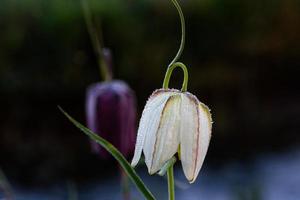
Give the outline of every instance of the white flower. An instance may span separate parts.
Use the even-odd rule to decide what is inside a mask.
[[[204,160],[208,148],[211,135],[212,121],[210,112],[207,106],[200,102],[195,96],[190,93],[172,89],[160,89],[153,92],[146,104],[140,121],[134,156],[132,162],[132,166],[135,166],[139,160],[143,150],[147,167],[150,174],[157,173],[170,158],[178,152],[180,146],[180,157],[184,173],[190,183],[194,182],[199,172]]]

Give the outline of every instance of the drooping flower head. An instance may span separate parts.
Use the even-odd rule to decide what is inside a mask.
[[[93,131],[112,143],[116,147],[121,151],[123,155],[128,156],[133,153],[136,134],[136,99],[134,91],[123,81],[119,80],[111,80],[107,81],[95,83],[88,87],[86,95],[86,114],[87,126]],[[106,71],[108,72],[108,77],[112,77],[111,56],[108,50],[103,50],[105,60],[104,60],[108,67]],[[91,141],[92,150],[96,153],[105,158],[107,158],[109,154],[95,142]]]
[[[199,101],[197,97],[188,92],[174,89],[158,89],[150,96],[147,102],[142,115],[139,126],[134,157],[132,161],[132,165],[135,166],[138,162],[143,151],[145,158],[145,162],[147,166],[149,173],[153,174],[157,172],[178,152],[180,157],[184,173],[190,183],[194,182],[200,170],[207,152],[211,135],[212,121],[210,112],[207,106]],[[182,63],[176,63],[181,67],[185,67]],[[169,79],[173,69],[172,68],[167,79]],[[184,84],[187,84],[187,78],[185,82]]]

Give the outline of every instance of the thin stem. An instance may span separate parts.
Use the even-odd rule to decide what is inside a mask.
[[[169,84],[170,78],[172,74],[174,69],[178,67],[179,67],[183,70],[184,74],[184,78],[181,90],[182,92],[186,92],[187,91],[188,79],[188,72],[187,68],[184,64],[180,62],[177,62],[168,67],[167,72],[166,72],[163,84],[163,88],[166,89],[170,88],[169,87]]]
[[[181,41],[179,49],[176,55],[169,65],[169,67],[173,65],[180,57],[183,51],[185,44],[185,21],[184,16],[182,10],[180,6],[176,0],[171,0],[174,5],[176,8],[178,12],[180,18],[181,24],[181,33],[182,31],[181,37]]]
[[[78,195],[75,182],[71,181],[69,181],[67,182],[68,190],[68,199],[71,200],[78,200]]]
[[[167,173],[168,181],[168,185],[169,199],[170,200],[175,200],[175,194],[174,179],[173,165],[172,165],[168,168]]]
[[[130,190],[129,179],[127,175],[121,167],[119,168],[120,174],[121,189],[123,200],[130,200]]]
[[[106,81],[108,81],[112,79],[112,76],[110,72],[108,64],[105,61],[105,59],[102,46],[101,45],[99,36],[98,36],[96,28],[93,25],[92,15],[87,0],[81,0],[82,8],[83,8],[83,12],[87,28],[93,47],[93,48],[98,60],[98,64],[100,75]]]
[[[3,192],[5,195],[5,199],[9,200],[13,200],[14,198],[11,185],[10,184],[7,178],[4,173],[1,169],[0,167],[0,191],[3,190]]]

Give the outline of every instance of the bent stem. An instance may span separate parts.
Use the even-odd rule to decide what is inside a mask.
[[[184,76],[184,78],[181,90],[182,92],[186,92],[187,91],[188,79],[188,72],[187,68],[184,64],[180,62],[177,62],[173,64],[169,67],[168,68],[166,73],[165,76],[163,83],[163,87],[164,89],[168,89],[169,85],[170,78],[172,74],[174,69],[178,67],[179,67],[183,70]]]
[[[168,168],[167,172],[168,184],[169,200],[175,200],[175,194],[174,179],[173,164]]]
[[[183,51],[185,44],[185,21],[183,13],[181,8],[177,1],[178,0],[171,0],[178,12],[180,18],[181,24],[181,32],[182,30],[181,37],[181,41],[179,49],[176,55],[169,65],[167,69],[163,83],[163,87],[164,89],[168,89],[169,82],[171,75],[173,71],[176,67],[181,67],[184,73],[184,79],[183,84],[181,90],[182,92],[186,92],[187,91],[188,77],[188,72],[186,66],[182,63],[177,61],[180,57]]]

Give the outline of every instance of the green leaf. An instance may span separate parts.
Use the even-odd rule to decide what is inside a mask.
[[[60,107],[58,107],[63,114],[79,129],[85,133],[87,135],[93,140],[99,144],[109,152],[118,162],[124,170],[126,173],[134,183],[139,190],[147,200],[155,200],[154,196],[153,195],[150,191],[145,185],[134,169],[132,168],[130,164],[118,150],[110,143],[98,135],[94,133],[86,127],[84,126],[74,119]]]

